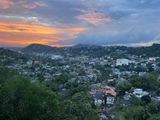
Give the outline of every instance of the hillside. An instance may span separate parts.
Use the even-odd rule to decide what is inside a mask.
[[[121,56],[122,54],[122,56],[126,54],[140,55],[153,56],[160,56],[160,44],[153,44],[152,46],[144,47],[135,47],[117,46],[109,46],[103,47],[99,46],[85,45],[76,45],[72,47],[64,48],[57,48],[45,45],[39,44],[32,44],[22,49],[21,51],[25,53],[44,53],[51,54],[55,53],[66,54],[68,53],[76,55],[85,55],[100,56],[107,55],[111,54],[117,56],[118,58],[117,54]]]
[[[127,50],[129,54],[141,55],[152,56],[150,57],[155,56],[160,56],[160,44],[153,44],[152,46],[144,47],[131,48],[127,48]]]
[[[8,49],[0,48],[0,56],[14,57],[22,56],[23,55],[19,53]]]
[[[56,48],[51,47],[46,45],[38,44],[32,44],[22,49],[21,51],[25,53],[46,53],[54,51]]]

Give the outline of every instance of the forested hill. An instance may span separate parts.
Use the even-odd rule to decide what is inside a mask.
[[[53,53],[57,51],[58,50],[60,49],[46,45],[38,44],[30,44],[32,45],[28,45],[28,46],[21,49],[22,52],[27,53]]]
[[[156,56],[160,56],[160,44],[153,44],[152,46],[144,47],[135,47],[117,46],[108,46],[104,47],[100,46],[82,45],[77,45],[72,47],[60,48],[51,47],[46,45],[36,44],[32,44],[26,47],[21,49],[22,54],[23,53],[32,54],[38,53],[51,54],[63,54],[65,55],[69,53],[69,54],[78,55],[82,55],[97,56],[95,57],[100,56],[108,55],[117,56],[118,54],[118,57],[122,56],[126,54],[137,55],[144,55],[149,57]],[[19,55],[15,52],[1,48],[0,51],[0,55],[6,54],[10,56],[10,55],[15,56]]]
[[[144,54],[148,56],[160,56],[160,44],[153,44],[153,45],[148,47],[144,47],[130,48],[126,48],[126,50],[127,50],[129,54],[142,55]]]
[[[1,48],[0,49],[0,56],[14,57],[20,56],[22,55],[18,53],[7,49]]]

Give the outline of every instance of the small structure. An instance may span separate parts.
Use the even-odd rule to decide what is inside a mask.
[[[95,96],[95,100],[94,101],[95,105],[99,106],[103,104],[104,104],[104,94],[102,92],[98,91],[96,91]]]
[[[28,60],[26,64],[29,66],[32,66],[33,62],[32,60],[29,60],[29,62]]]
[[[110,105],[114,104],[116,96],[117,96],[117,92],[116,94],[115,89],[108,86],[104,86],[106,87],[102,87],[97,90],[95,97],[95,104],[98,105],[104,104],[107,105],[105,104]]]
[[[122,58],[124,59],[122,59],[117,59],[116,62],[116,66],[128,65],[133,62],[127,59]]]
[[[144,96],[149,95],[149,93],[145,91],[141,90],[143,89],[137,88],[136,90],[135,88],[132,94],[136,97],[138,98],[142,98]]]
[[[155,63],[156,59],[156,57],[150,57],[148,60],[149,63]]]
[[[51,59],[53,60],[56,60],[63,59],[63,56],[59,55],[51,55]]]

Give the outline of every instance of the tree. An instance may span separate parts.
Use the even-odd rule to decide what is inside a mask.
[[[3,83],[1,83],[0,92],[0,119],[5,120],[30,120],[51,119],[55,119],[58,113],[58,102],[56,94],[44,86],[40,84],[34,84],[30,82],[31,81],[27,79],[22,77],[17,74],[16,77],[13,71],[6,68],[1,68],[0,70],[1,80],[3,80]],[[4,79],[3,75],[2,74],[4,71],[7,72],[7,73],[10,77]]]
[[[130,90],[132,86],[130,83],[126,82],[122,84],[119,84],[117,87],[117,88],[120,92],[122,95],[126,93],[125,92]]]
[[[150,115],[159,113],[160,111],[160,102],[152,102],[148,104],[147,109],[147,110]]]
[[[133,86],[134,87],[139,88],[143,88],[145,90],[154,90],[152,91],[157,90],[158,87],[159,89],[158,85],[159,87],[159,83],[155,75],[150,74],[150,75],[142,77],[137,76],[133,76],[130,81]]]
[[[146,120],[160,120],[160,113],[158,114],[156,114],[152,116],[148,119]]]
[[[30,80],[19,75],[17,71],[15,70],[10,69],[2,67],[0,67],[0,119],[3,120],[98,120],[98,113],[91,96],[90,95],[87,91],[89,86],[85,85],[81,85],[75,84],[71,85],[72,87],[67,89],[66,92],[54,92],[45,86],[41,83],[34,83],[30,81]],[[55,84],[59,85],[59,82]]]
[[[148,95],[144,96],[143,95],[141,99],[142,101],[145,105],[151,102],[151,97]]]
[[[125,120],[145,120],[146,119],[146,115],[144,107],[140,106],[133,106],[129,107],[123,110],[123,112]]]
[[[62,101],[61,104],[61,113],[59,115],[59,120],[97,120],[99,119],[96,107],[95,106],[93,103],[93,101],[91,97],[88,93],[84,92],[79,92],[75,93],[71,98],[65,98],[65,100],[60,100]]]
[[[5,67],[1,67],[0,65],[0,84],[3,85],[5,81],[6,80],[11,78],[12,77],[13,78],[17,76],[18,75],[18,71],[13,69],[9,69]]]

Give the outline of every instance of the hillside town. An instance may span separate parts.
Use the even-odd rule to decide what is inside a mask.
[[[21,51],[16,52],[16,54],[14,52],[8,51],[5,54],[5,49],[1,49],[0,59],[1,65],[4,65],[9,68],[17,69],[21,75],[30,78],[34,82],[39,81],[47,85],[51,84],[50,82],[57,78],[59,79],[59,83],[57,87],[59,91],[64,92],[67,88],[69,83],[75,82],[78,84],[86,84],[90,87],[88,91],[92,97],[96,106],[100,108],[100,116],[101,120],[115,120],[117,107],[120,105],[123,105],[120,107],[126,107],[132,105],[134,100],[140,100],[145,101],[149,100],[157,102],[160,102],[160,91],[159,87],[160,75],[159,73],[160,69],[160,56],[145,56],[125,53],[125,57],[121,56],[118,58],[112,56],[112,53],[96,57],[91,54],[86,54],[87,51],[83,50],[84,53],[78,54],[76,55],[71,52],[66,54],[62,53],[55,53],[49,54],[39,53],[29,54],[25,52]],[[148,81],[145,79],[153,79],[151,74],[155,74],[154,77],[157,76],[156,81]],[[117,49],[117,56],[120,53],[124,54],[124,51]],[[143,78],[146,83],[147,84],[143,83]],[[14,53],[15,55],[11,55]],[[136,81],[136,79],[140,81]]]

